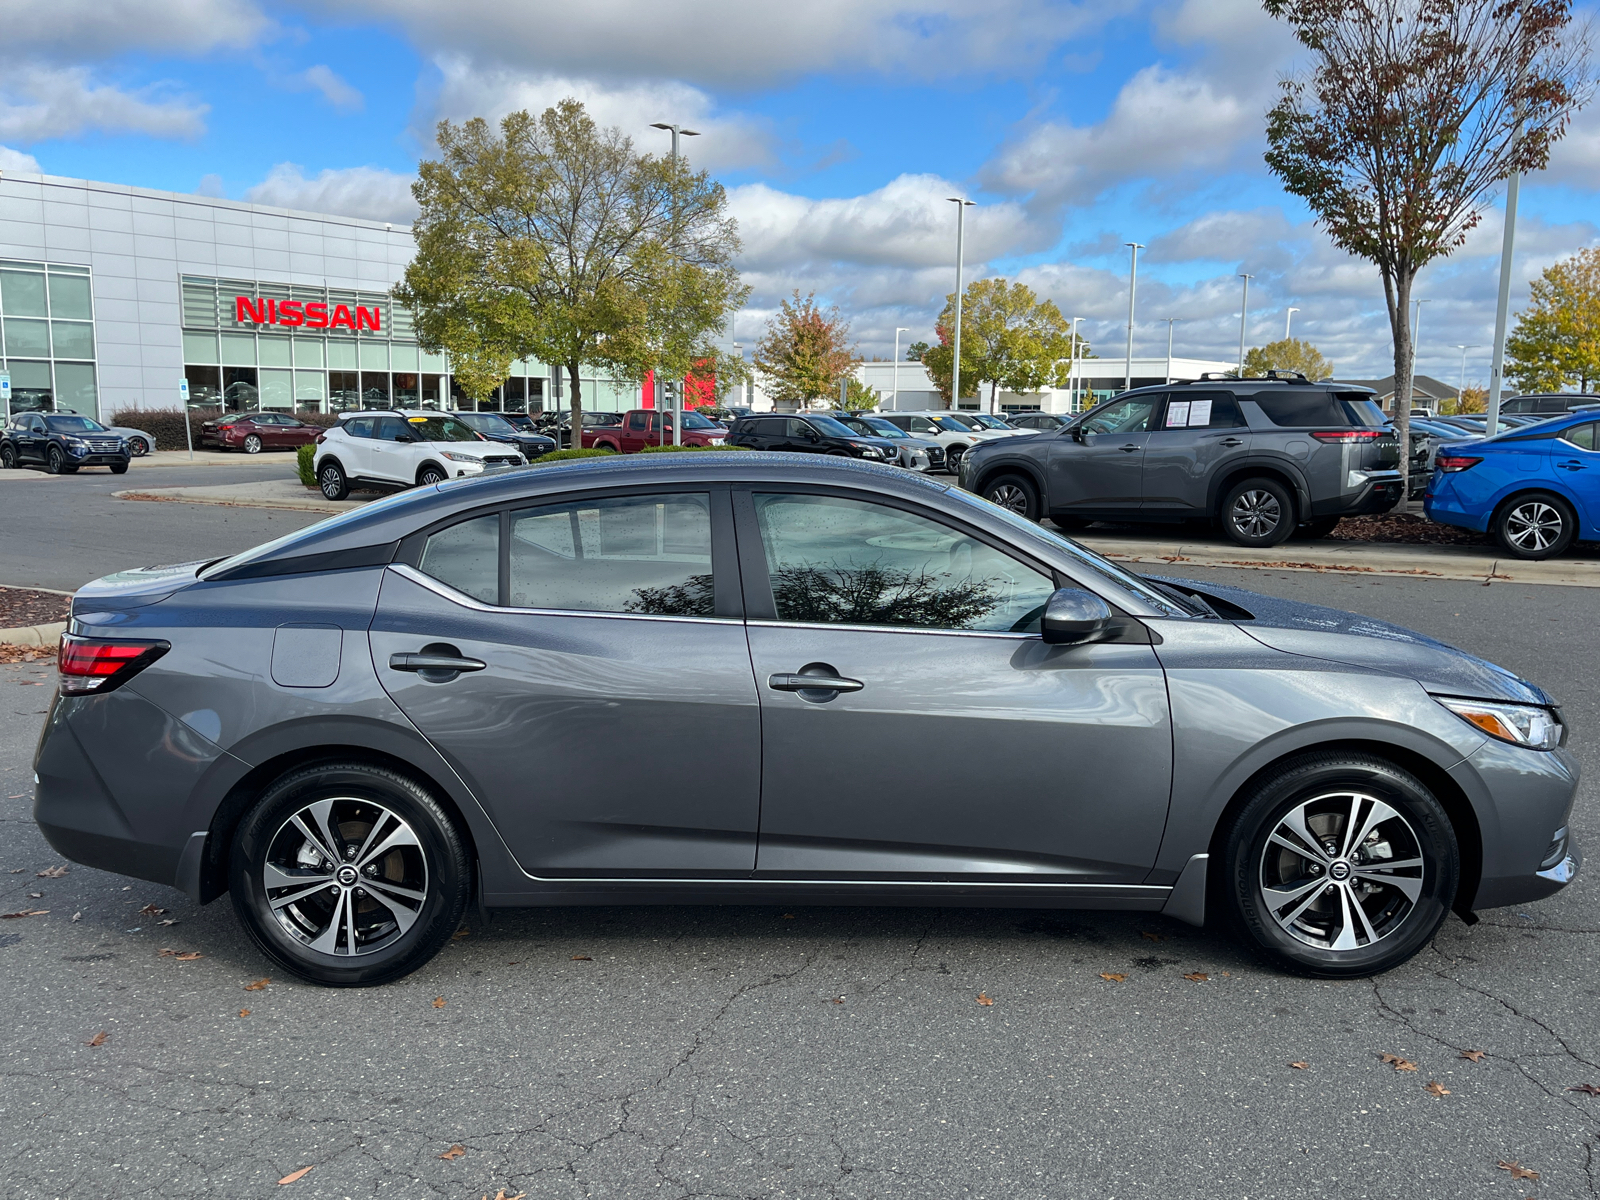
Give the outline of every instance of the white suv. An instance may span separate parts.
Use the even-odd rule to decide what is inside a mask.
[[[345,500],[353,484],[374,483],[389,486],[431,486],[449,479],[479,474],[487,468],[525,466],[524,456],[500,443],[489,441],[457,418],[431,411],[389,410],[346,414],[318,440],[313,468],[322,494],[329,500]]]
[[[910,412],[889,411],[876,414],[914,436],[935,441],[944,449],[946,470],[958,475],[962,455],[974,445],[1013,436],[1019,431],[1002,432],[979,427],[979,423],[972,419],[975,414],[947,411]]]

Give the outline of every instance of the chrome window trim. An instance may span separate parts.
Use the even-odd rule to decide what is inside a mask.
[[[462,607],[487,614],[505,614],[593,618],[598,617],[628,620],[723,625],[742,623],[738,617],[697,617],[615,612],[610,610],[573,610],[500,606],[487,603],[461,592],[407,564],[391,562],[387,569],[421,586]]]
[[[744,622],[751,627],[857,631],[862,632],[907,634],[929,634],[981,638],[994,638],[1020,640],[1040,640],[1041,634],[1018,633],[1007,631],[958,630],[935,627],[905,626],[879,626],[838,623],[821,623],[760,619],[748,619]]]

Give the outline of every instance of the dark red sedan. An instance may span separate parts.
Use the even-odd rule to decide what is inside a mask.
[[[200,445],[227,449],[237,449],[254,455],[266,449],[292,449],[315,442],[321,428],[301,421],[285,413],[257,412],[224,416],[204,423],[200,431]]]

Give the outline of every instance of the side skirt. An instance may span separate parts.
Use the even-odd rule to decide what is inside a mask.
[[[1055,908],[1097,910],[1162,911],[1174,889],[1145,885],[1063,884],[1033,885],[932,882],[826,881],[590,881],[559,883],[543,881],[523,892],[485,892],[484,905],[491,908],[600,905],[720,905],[921,906]]]

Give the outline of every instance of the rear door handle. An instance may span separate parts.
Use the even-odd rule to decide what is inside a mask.
[[[1576,460],[1568,460],[1557,464],[1560,468],[1571,470],[1581,470],[1585,469],[1585,464]]]
[[[390,656],[389,665],[392,670],[415,672],[473,672],[485,669],[487,664],[480,660],[452,655],[420,653],[395,653]]]
[[[863,690],[864,684],[860,681],[835,675],[813,674],[774,674],[769,677],[768,685],[772,690],[794,692],[816,690],[820,691],[853,692]]]

